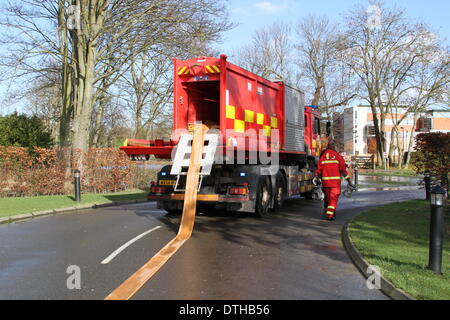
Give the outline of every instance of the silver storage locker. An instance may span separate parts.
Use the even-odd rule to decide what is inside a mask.
[[[305,151],[304,138],[304,116],[305,96],[303,92],[298,89],[285,85],[285,151],[303,152]]]

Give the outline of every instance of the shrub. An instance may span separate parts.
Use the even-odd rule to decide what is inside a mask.
[[[5,146],[13,146],[31,148],[35,146],[47,148],[51,147],[53,144],[51,135],[45,128],[41,119],[36,116],[29,117],[25,115],[20,115],[15,113],[4,117],[0,117],[0,145]]]
[[[423,174],[428,171],[432,176],[436,177],[439,183],[448,190],[449,188],[448,174],[450,171],[450,133],[434,132],[436,133],[426,133],[418,134],[416,138],[416,148],[415,146],[416,153],[411,162],[417,173]]]
[[[50,195],[65,194],[65,188],[71,193],[73,181],[73,167],[76,157],[80,156],[80,152],[71,152],[66,149],[50,149],[35,147],[30,150],[22,147],[8,147],[0,146],[0,197]],[[147,189],[150,181],[156,177],[156,170],[143,168],[141,164],[129,160],[125,153],[118,149],[107,148],[103,149],[89,149],[85,155],[81,174],[82,180],[82,193],[98,193],[113,192],[136,188]]]

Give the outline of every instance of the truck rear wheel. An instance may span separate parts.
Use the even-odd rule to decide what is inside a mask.
[[[178,209],[165,209],[166,212],[170,215],[180,215],[182,214],[182,210]]]
[[[207,215],[211,215],[215,213],[216,211],[215,209],[216,205],[214,204],[199,204],[201,205],[197,205],[197,213],[201,212],[202,213]]]
[[[287,190],[285,179],[282,173],[280,171],[277,173],[276,180],[276,186],[274,202],[274,212],[278,211],[282,208],[285,198],[286,198]]]
[[[268,214],[269,207],[271,198],[270,196],[270,192],[268,180],[266,176],[262,176],[259,178],[256,197],[256,212],[257,216],[262,217],[266,217]]]

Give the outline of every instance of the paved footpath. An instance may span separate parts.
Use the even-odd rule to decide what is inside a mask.
[[[324,221],[319,213],[322,203],[301,199],[289,200],[282,211],[266,219],[259,219],[247,214],[225,214],[218,211],[213,215],[198,215],[193,236],[155,276],[135,295],[134,299],[334,299],[388,299],[380,291],[366,289],[365,280],[352,263],[341,244],[341,228],[347,221],[368,208],[392,202],[424,197],[421,190],[404,191],[356,192],[351,200],[342,196],[336,222]],[[0,299],[102,299],[125,280],[176,235],[180,218],[156,209],[154,202],[115,207],[83,210],[79,212],[35,219],[19,223],[0,226]],[[80,266],[81,272],[81,290],[67,290],[67,268],[72,265]]]

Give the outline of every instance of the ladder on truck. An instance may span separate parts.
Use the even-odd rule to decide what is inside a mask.
[[[177,177],[174,188],[174,192],[186,192],[185,188],[180,187],[180,178],[183,176],[187,176],[190,163],[191,155],[192,151],[193,135],[189,134],[183,134],[180,138],[173,161],[172,168],[170,174]],[[204,177],[210,175],[213,166],[219,138],[219,134],[213,133],[209,133],[204,135],[204,144],[202,158],[200,162],[199,182],[197,192],[200,191]]]

